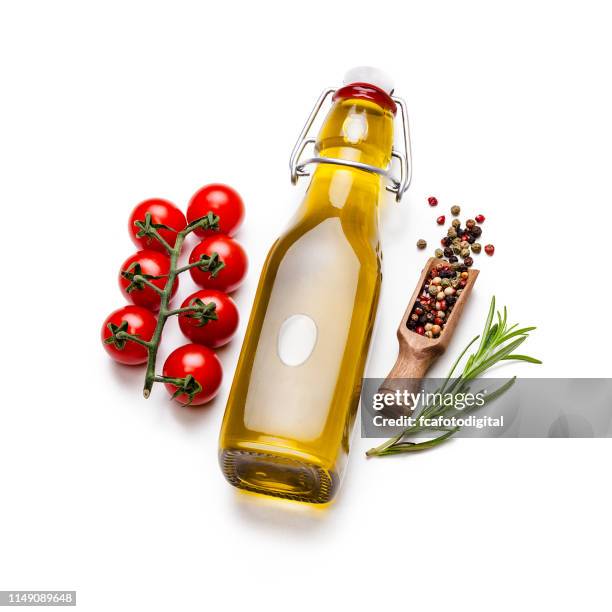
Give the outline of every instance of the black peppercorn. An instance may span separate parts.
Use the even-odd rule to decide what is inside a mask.
[[[453,252],[451,248],[447,247],[444,250],[444,256],[448,258],[449,257],[453,255]]]
[[[454,263],[458,262],[458,258],[454,255],[452,255],[448,257],[448,260],[450,263]]]
[[[451,242],[451,239],[448,237],[443,237],[441,240],[441,242],[442,246],[446,247],[450,246]]]
[[[470,234],[476,238],[480,237],[482,233],[482,228],[478,226],[476,226],[471,230]]]
[[[469,256],[464,258],[464,265],[468,267],[472,266],[473,265],[473,261],[472,257]]]
[[[475,242],[476,238],[472,235],[468,235],[467,241],[469,244],[473,244]]]
[[[448,306],[450,306],[454,305],[456,301],[456,297],[454,296],[447,296],[445,300]]]

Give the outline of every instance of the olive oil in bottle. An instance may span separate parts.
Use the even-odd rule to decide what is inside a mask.
[[[381,256],[378,227],[378,207],[385,190],[385,172],[391,162],[397,104],[386,76],[373,69],[355,69],[348,74],[348,83],[333,93],[333,102],[315,142],[315,158],[299,165],[294,158],[294,175],[303,175],[307,163],[314,170],[305,198],[286,231],[274,243],[264,264],[223,421],[219,455],[223,472],[229,483],[246,490],[305,502],[326,503],[335,495],[346,462],[381,285]],[[299,157],[310,126],[323,100],[319,100],[295,148]],[[408,182],[406,162],[402,163],[403,181],[393,181],[399,200]],[[400,110],[405,121],[403,102]]]

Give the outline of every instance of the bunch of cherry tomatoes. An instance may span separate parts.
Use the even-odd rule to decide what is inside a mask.
[[[193,231],[201,240],[192,250],[189,257],[189,272],[194,281],[201,289],[184,298],[177,315],[181,332],[192,342],[174,350],[165,361],[163,368],[163,379],[184,379],[189,376],[197,381],[199,392],[188,396],[175,385],[164,381],[169,394],[183,404],[200,405],[212,399],[218,392],[222,379],[222,366],[213,349],[227,344],[238,329],[239,317],[238,310],[230,295],[242,282],[247,272],[248,262],[245,251],[232,237],[242,223],[244,216],[244,205],[238,193],[228,185],[212,184],[197,191],[189,202],[186,215],[171,202],[161,199],[148,199],[136,206],[130,216],[128,227],[132,241],[141,249],[125,260],[119,272],[119,283],[122,293],[131,304],[116,310],[106,318],[102,327],[102,342],[109,355],[117,362],[128,365],[136,365],[148,362],[149,349],[137,339],[150,342],[157,327],[161,296],[153,285],[163,291],[166,284],[171,262],[167,249],[157,238],[140,234],[137,222],[144,223],[146,217],[157,228],[157,232],[170,247],[174,248],[177,236],[188,224],[211,213],[218,216],[218,230],[197,228]],[[117,340],[116,334],[119,330],[137,338]],[[171,289],[172,298],[176,294],[179,284],[178,275]],[[203,259],[209,263],[204,269],[195,264]],[[197,316],[189,308],[198,305]]]

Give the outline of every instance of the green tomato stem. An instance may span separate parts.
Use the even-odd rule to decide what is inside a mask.
[[[209,214],[195,222],[190,223],[187,227],[178,233],[174,247],[170,246],[153,227],[151,234],[165,247],[170,257],[170,268],[167,276],[167,280],[163,290],[153,285],[160,294],[160,307],[157,324],[152,337],[148,344],[148,356],[143,393],[145,398],[149,398],[154,382],[162,382],[163,377],[156,377],[155,371],[157,354],[161,340],[164,326],[169,316],[176,314],[184,309],[169,310],[169,304],[172,294],[172,290],[177,276],[184,270],[177,267],[179,257],[186,236],[200,227],[212,229],[218,229],[218,216]]]
[[[120,331],[115,334],[116,338],[120,340],[128,340],[136,343],[146,347],[146,348],[150,348],[151,344],[149,341],[146,341],[139,337],[124,331]]]
[[[141,282],[152,289],[159,294],[162,295],[163,293],[162,289],[147,279],[140,275],[135,275],[133,279],[136,282]]]

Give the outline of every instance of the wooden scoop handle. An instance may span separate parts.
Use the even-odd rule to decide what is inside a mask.
[[[403,380],[408,379],[415,380],[418,384],[425,376],[430,367],[442,351],[437,351],[419,352],[411,350],[409,346],[402,347],[402,342],[400,338],[400,348],[396,362],[385,380],[380,387],[380,392],[393,392],[399,388],[406,388],[406,383],[398,384]]]

